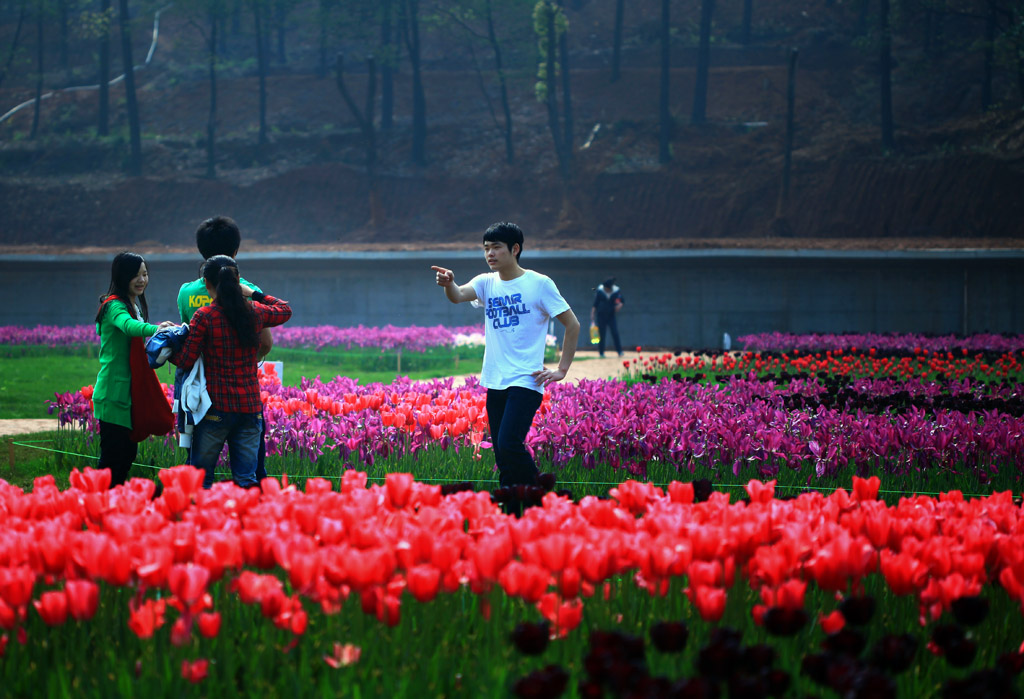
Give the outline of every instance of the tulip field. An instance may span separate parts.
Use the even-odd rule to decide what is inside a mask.
[[[0,695],[181,695],[637,697],[895,696],[1019,696],[1024,684],[1024,514],[1021,504],[1024,427],[1024,337],[798,336],[773,334],[738,338],[742,351],[712,354],[647,352],[623,365],[620,378],[555,385],[548,391],[527,441],[543,472],[539,485],[512,492],[496,489],[483,390],[473,379],[362,384],[345,376],[284,387],[270,371],[261,376],[271,477],[249,492],[224,481],[205,492],[200,472],[183,465],[173,437],[144,443],[130,483],[109,490],[109,473],[88,467],[99,448],[89,386],[55,396],[50,407],[62,422],[59,467],[71,475],[66,489],[45,475],[26,491],[0,480]],[[501,504],[512,496],[530,504],[520,519],[503,514]]]

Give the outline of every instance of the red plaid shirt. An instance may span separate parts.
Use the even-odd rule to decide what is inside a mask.
[[[188,336],[180,351],[172,357],[172,362],[188,373],[202,354],[208,391],[214,408],[223,412],[260,413],[262,406],[257,374],[257,359],[258,347],[244,347],[239,343],[237,335],[218,304],[214,303],[196,310],[190,322]],[[252,302],[251,307],[257,319],[257,333],[264,328],[281,325],[291,317],[292,312],[289,305],[283,301],[265,294],[263,303]]]

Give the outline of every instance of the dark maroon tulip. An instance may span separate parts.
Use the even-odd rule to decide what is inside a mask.
[[[688,630],[684,622],[657,622],[651,626],[650,634],[652,642],[659,651],[667,653],[681,652],[688,641]]]
[[[834,653],[855,657],[860,655],[864,648],[866,643],[865,636],[860,632],[845,626],[844,628],[834,634],[828,635],[822,645],[825,649]]]
[[[765,612],[763,621],[764,627],[770,634],[778,636],[792,636],[799,632],[807,623],[809,619],[807,612],[801,608],[772,607]]]
[[[707,479],[698,479],[693,481],[694,493],[694,501],[697,503],[707,501],[713,491],[712,483]]]
[[[951,606],[954,617],[960,624],[971,627],[980,624],[986,617],[989,610],[989,603],[987,599],[980,596],[963,596],[953,601]]]
[[[773,647],[767,644],[758,644],[749,646],[743,649],[743,666],[748,672],[755,673],[764,670],[769,670],[775,661],[777,654]]]
[[[511,634],[511,639],[519,651],[527,655],[538,655],[544,652],[548,645],[550,636],[550,626],[547,621],[537,623],[525,622],[518,623]]]
[[[552,491],[557,483],[555,474],[550,472],[543,472],[545,473],[540,473],[537,479],[537,485],[541,487],[546,492]]]
[[[931,639],[944,653],[947,652],[950,645],[959,641],[965,640],[965,632],[961,627],[950,624],[940,624],[933,628]]]
[[[874,598],[869,596],[852,596],[844,599],[838,606],[839,609],[847,623],[853,626],[862,626],[868,624],[875,611],[876,605]]]
[[[720,695],[717,682],[708,679],[703,677],[693,677],[695,678],[681,679],[675,682],[671,687],[669,696],[675,699],[717,699]]]
[[[968,667],[973,661],[977,652],[977,645],[973,640],[966,638],[952,640],[945,649],[945,655],[947,662],[955,667]]]
[[[903,673],[911,666],[917,651],[919,643],[916,637],[908,633],[900,635],[890,634],[881,638],[873,648],[871,655],[871,662],[876,666],[895,674]]]
[[[999,656],[997,663],[997,667],[1001,668],[1007,675],[1012,676],[1019,674],[1024,670],[1024,653],[1016,652],[1010,652]]]
[[[534,699],[547,699],[561,696],[564,692],[568,683],[569,673],[563,668],[553,664],[517,680],[513,687],[513,693],[519,697]]]

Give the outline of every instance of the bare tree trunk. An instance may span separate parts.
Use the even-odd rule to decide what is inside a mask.
[[[73,80],[69,59],[69,15],[68,0],[58,0],[57,4],[59,29],[59,59],[61,68],[65,73],[67,83],[71,84]]]
[[[7,58],[2,68],[0,68],[0,85],[1,87],[15,57],[21,34],[27,14],[27,2],[23,0],[20,6],[18,19],[15,32],[10,47]]]
[[[97,131],[100,136],[107,136],[109,132],[109,91],[110,69],[110,38],[108,22],[111,8],[110,0],[101,0],[101,10],[103,27],[99,42],[99,74],[98,78],[99,90],[98,118]]]
[[[891,73],[891,36],[890,13],[890,0],[880,0],[879,30],[880,38],[880,81],[881,93],[880,97],[881,113],[882,146],[885,151],[891,151],[894,147],[894,132],[892,106]]]
[[[419,0],[404,0],[405,18],[405,32],[406,48],[409,54],[412,71],[413,111],[412,150],[413,160],[415,164],[422,166],[426,164],[426,106],[421,67],[421,53],[418,16],[419,8]]]
[[[671,55],[670,38],[670,18],[671,0],[661,0],[660,55],[660,63],[659,138],[659,162],[668,164],[672,159],[671,149],[672,119],[669,100],[670,96]]]
[[[488,40],[492,48],[495,59],[495,69],[499,80],[501,100],[504,117],[504,132],[506,151],[506,162],[511,165],[514,161],[514,153],[511,110],[509,100],[507,82],[503,66],[501,47],[496,35],[491,0],[486,0],[486,15],[488,34]]]
[[[993,92],[992,88],[994,67],[994,52],[997,26],[996,9],[994,1],[988,0],[988,12],[985,23],[983,77],[981,96],[981,111],[986,111],[992,106],[993,98]]]
[[[613,83],[618,81],[621,76],[621,50],[623,34],[624,10],[624,0],[616,0],[613,39],[613,53],[612,68],[610,80]]]
[[[327,35],[329,8],[329,0],[319,0],[319,59],[317,73],[320,78],[325,77],[327,73],[327,66],[328,42]]]
[[[741,26],[741,42],[744,46],[748,46],[751,42],[752,26],[753,0],[743,0],[743,10]]]
[[[37,9],[36,23],[37,33],[37,47],[36,45],[37,60],[35,101],[34,106],[33,119],[29,138],[34,140],[37,136],[39,127],[41,107],[42,92],[44,77],[44,9],[41,2]]]
[[[339,91],[357,122],[364,137],[365,145],[365,165],[368,177],[370,217],[369,224],[374,229],[383,222],[384,213],[379,196],[376,169],[377,156],[375,124],[374,119],[376,96],[376,62],[373,56],[369,56],[367,60],[368,75],[365,108],[360,110],[344,82],[344,67],[343,54],[338,54],[336,62],[336,80]]]
[[[700,35],[696,68],[695,85],[691,123],[698,125],[705,123],[706,119],[708,84],[708,78],[710,59],[710,34],[715,0],[702,0],[700,20]]]
[[[558,44],[556,39],[555,16],[554,8],[549,0],[546,2],[547,8],[546,30],[547,42],[547,51],[545,67],[545,102],[547,109],[549,125],[563,183],[567,183],[569,178],[569,169],[565,157],[562,139],[555,87],[555,73],[556,48]]]
[[[285,3],[280,0],[274,4],[275,16],[275,23],[277,34],[277,57],[278,63],[283,65],[287,63],[285,47],[285,40],[286,30],[285,26],[287,14]]]
[[[128,110],[131,155],[128,170],[130,174],[138,176],[142,171],[141,134],[139,114],[135,87],[130,28],[130,17],[128,7],[128,0],[119,0],[119,18],[122,52],[122,59],[125,78],[126,104]]]
[[[216,177],[216,164],[215,149],[216,127],[217,93],[216,71],[217,49],[217,19],[211,10],[210,17],[210,34],[208,44],[208,67],[210,91],[210,100],[207,127],[206,149],[207,153],[207,163],[206,176],[211,179]]]
[[[795,132],[795,83],[798,49],[794,48],[790,51],[788,64],[787,83],[787,113],[784,149],[784,161],[780,193],[776,211],[776,218],[784,219],[788,215],[791,179],[792,152]]]
[[[381,67],[381,129],[386,131],[391,129],[393,125],[393,110],[394,106],[393,91],[393,71],[398,57],[392,53],[397,53],[398,45],[394,43],[392,38],[393,6],[393,0],[381,0],[382,17],[381,22],[381,45],[385,53],[385,58]]]
[[[259,125],[258,144],[263,147],[268,143],[266,115],[267,91],[266,87],[268,68],[261,2],[263,0],[253,0],[252,7],[254,18],[254,25],[256,36],[256,42],[259,90]]]
[[[565,30],[559,39],[559,57],[562,81],[563,103],[563,145],[571,174],[574,146],[574,123],[571,90],[571,77],[569,61],[568,38],[568,30]],[[559,5],[564,8],[564,0],[559,0]]]

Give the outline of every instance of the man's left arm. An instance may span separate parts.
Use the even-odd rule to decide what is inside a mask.
[[[532,374],[540,386],[546,386],[551,383],[563,380],[567,374],[575,355],[580,329],[580,324],[572,310],[568,309],[555,317],[563,324],[565,331],[562,349],[557,370],[542,369]]]

